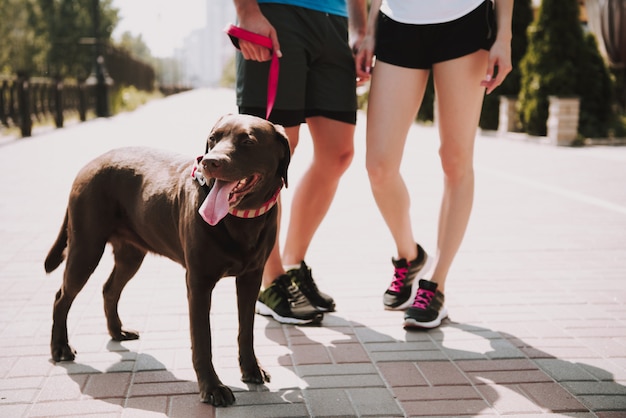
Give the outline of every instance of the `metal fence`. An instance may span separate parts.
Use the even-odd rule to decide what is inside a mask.
[[[16,77],[2,79],[0,85],[0,123],[6,127],[19,127],[22,137],[31,136],[32,127],[34,122],[41,122],[52,117],[56,127],[63,127],[65,118],[70,114],[78,115],[80,120],[85,121],[89,110],[94,108],[95,104],[94,86],[89,86],[83,83],[42,78],[31,78],[21,75]]]
[[[148,91],[152,91],[155,86],[156,75],[153,66],[147,63],[135,59],[125,50],[111,46],[105,47],[104,57],[105,65],[109,75],[113,79],[116,84],[121,85],[134,86],[139,90]]]
[[[98,77],[93,76],[84,81],[68,80],[34,77],[28,77],[25,73],[9,77],[0,78],[0,124],[5,127],[18,127],[23,137],[31,136],[33,123],[53,119],[56,127],[63,127],[65,117],[77,115],[80,121],[86,121],[88,112],[93,111],[99,116],[108,115],[108,111],[102,112],[101,107],[103,100],[107,107],[111,87],[132,86],[143,91],[154,91],[156,77],[154,68],[150,65],[135,59],[127,52],[109,45],[104,51],[103,59],[106,70],[106,85],[102,85]],[[181,90],[170,91],[164,89],[163,94],[172,94]]]

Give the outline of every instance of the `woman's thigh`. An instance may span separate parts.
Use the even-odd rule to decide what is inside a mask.
[[[410,69],[381,62],[377,62],[373,72],[369,94],[367,114],[367,157],[368,163],[375,161],[391,166],[398,166],[402,156],[407,133],[416,116],[424,95],[429,74],[429,70]]]
[[[478,126],[485,90],[480,84],[486,74],[488,62],[488,51],[480,50],[469,55],[435,64],[433,68],[437,112],[436,121],[439,127],[442,149],[449,147],[471,150]]]

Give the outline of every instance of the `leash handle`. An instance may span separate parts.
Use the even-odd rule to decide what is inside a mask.
[[[229,36],[235,47],[239,50],[239,39],[243,40],[268,48],[272,53],[270,68],[268,78],[266,117],[268,120],[274,105],[278,86],[279,66],[279,59],[274,50],[271,38],[251,32],[234,25],[230,24],[224,30]]]

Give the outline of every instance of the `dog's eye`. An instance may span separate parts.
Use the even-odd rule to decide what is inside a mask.
[[[252,135],[247,134],[239,136],[239,140],[240,144],[248,146],[254,145],[258,142],[256,138]]]

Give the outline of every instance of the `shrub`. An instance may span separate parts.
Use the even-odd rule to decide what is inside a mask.
[[[520,90],[521,80],[521,75],[519,63],[526,52],[528,43],[527,35],[528,27],[533,19],[533,14],[531,0],[515,0],[514,4],[512,22],[511,60],[513,68],[502,84],[493,92],[489,95],[485,96],[480,122],[480,128],[493,130],[497,129],[499,120],[499,96],[518,96]]]
[[[116,114],[128,111],[133,111],[153,99],[162,97],[162,95],[156,90],[152,92],[147,92],[136,89],[134,86],[120,86],[122,87],[112,89],[111,94],[111,110],[112,114]]]
[[[425,91],[423,99],[419,110],[417,115],[416,120],[420,122],[430,122],[434,121],[434,101],[435,97],[433,77],[431,72]]]
[[[579,96],[581,100],[579,132],[601,134],[603,122],[610,114],[610,101],[605,86],[611,87],[607,69],[598,52],[597,45],[584,35],[580,22],[578,1],[572,0],[542,0],[537,19],[529,29],[529,43],[526,53],[521,61],[520,118],[524,130],[531,135],[546,135],[548,114],[548,96]]]
[[[614,101],[612,96],[613,90],[609,72],[599,52],[595,36],[589,33],[585,37],[585,44],[584,53],[580,55],[578,67],[580,71],[579,76],[578,90],[577,94],[581,97],[579,128],[579,133],[585,137],[607,137],[610,123],[612,118],[611,105]]]

